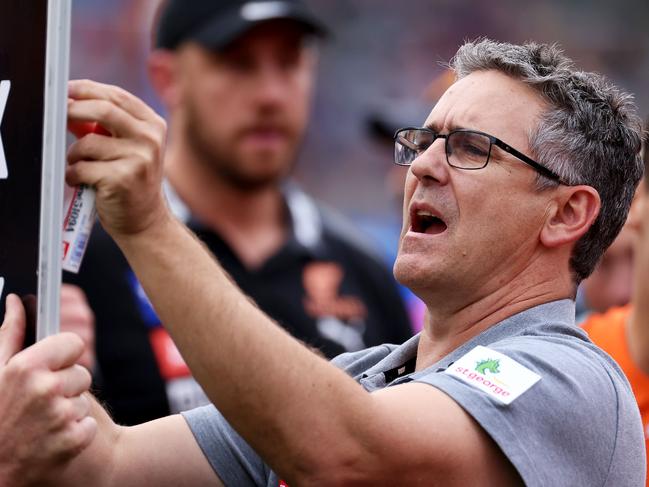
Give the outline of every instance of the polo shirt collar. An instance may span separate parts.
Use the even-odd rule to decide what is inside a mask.
[[[290,181],[282,185],[281,189],[288,212],[291,235],[286,245],[300,247],[311,255],[322,254],[324,250],[323,235],[323,223],[321,214],[315,202],[295,184]],[[193,217],[191,211],[166,178],[163,183],[163,190],[172,213],[185,224],[191,223]]]
[[[386,371],[390,377],[394,370],[402,367],[409,361],[416,357],[420,337],[420,333],[395,348],[376,364],[367,370],[360,378],[360,383],[370,392],[390,385],[394,385],[416,379],[421,376],[445,370],[455,361],[479,345],[487,346],[492,343],[506,338],[525,334],[527,330],[541,324],[554,324],[574,327],[575,304],[573,300],[564,299],[535,306],[505,319],[466,342],[426,369],[400,377],[389,384],[386,381]]]

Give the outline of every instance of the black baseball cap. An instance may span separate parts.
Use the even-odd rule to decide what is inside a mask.
[[[297,23],[304,28],[306,32],[322,37],[327,36],[327,29],[321,21],[317,19],[301,0],[255,0],[251,1],[233,0],[167,0],[163,6],[159,16],[155,40],[155,48],[174,49],[186,41],[193,41],[211,49],[221,49],[260,23],[275,20],[289,20]]]

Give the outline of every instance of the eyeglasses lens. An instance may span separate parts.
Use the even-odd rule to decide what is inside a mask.
[[[446,146],[447,158],[450,165],[458,168],[469,169],[476,169],[484,167],[487,163],[490,155],[491,143],[490,138],[480,133],[459,131],[453,132],[448,136]]]

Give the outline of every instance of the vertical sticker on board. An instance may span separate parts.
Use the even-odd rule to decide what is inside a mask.
[[[0,277],[0,299],[2,299],[3,294],[4,282],[4,278]]]
[[[11,82],[7,80],[0,81],[0,124],[2,123],[2,119],[4,114],[8,98],[11,85]],[[8,170],[4,148],[1,135],[0,136],[0,179],[8,179]]]

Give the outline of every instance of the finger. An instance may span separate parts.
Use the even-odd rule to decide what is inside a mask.
[[[88,319],[84,317],[87,314],[82,309],[77,312],[73,311],[64,311],[61,315],[61,331],[70,332],[77,334],[86,344],[91,344],[94,340],[94,321],[92,318]]]
[[[93,99],[100,99],[110,101],[133,116],[141,120],[148,120],[158,115],[153,110],[140,99],[123,89],[115,86],[100,83],[88,80],[71,80],[68,85],[68,89],[69,97],[76,100]]]
[[[47,452],[48,457],[62,462],[66,462],[77,456],[91,444],[97,432],[97,424],[94,418],[88,416],[79,421],[73,421],[68,423],[65,428],[56,434],[47,438],[48,443],[42,446]]]
[[[120,137],[127,137],[137,133],[137,126],[141,121],[117,105],[107,100],[101,99],[90,99],[74,101],[68,104],[68,121],[73,123],[82,122],[98,122],[113,135]],[[83,138],[91,136],[105,137],[98,134],[88,134]]]
[[[68,429],[67,433],[62,440],[62,446],[67,449],[72,457],[76,456],[91,444],[97,432],[97,421],[91,416],[87,416],[79,421],[73,422]]]
[[[62,302],[73,301],[77,301],[87,303],[85,292],[78,286],[71,284],[63,283],[60,290],[61,298]]]
[[[96,188],[104,179],[111,175],[111,167],[104,162],[113,162],[115,161],[96,162],[83,160],[85,161],[78,161],[73,165],[66,167],[66,183],[71,186],[77,186],[83,184],[94,187]]]
[[[94,328],[86,323],[77,323],[63,320],[62,317],[61,326],[61,331],[70,332],[79,336],[83,341],[85,345],[84,352],[78,360],[77,363],[89,370],[93,370],[95,363],[95,343]]]
[[[94,331],[95,317],[86,299],[84,292],[76,286],[65,284],[61,288],[61,309],[60,307],[61,318],[60,323],[62,331],[67,331],[75,333],[81,337],[87,345],[91,345],[94,341]]]
[[[79,359],[77,364],[85,368],[92,373],[93,370],[95,370],[96,360],[94,349],[92,347],[88,346],[85,351]]]
[[[70,145],[67,155],[68,164],[74,164],[79,161],[83,160],[92,161],[108,161],[120,159],[125,159],[142,152],[142,143],[136,143],[131,139],[125,139],[91,134],[82,138]]]
[[[70,418],[75,421],[80,421],[84,418],[88,416],[90,412],[90,403],[85,395],[79,395],[68,399],[69,403],[70,413]]]
[[[61,322],[61,330],[67,332],[73,333],[79,336],[87,346],[93,345],[94,339],[94,323],[75,316],[63,315],[62,313]]]
[[[109,198],[127,197],[128,193],[125,189],[126,185],[148,184],[151,177],[151,169],[139,159],[119,159],[111,161],[80,161],[66,168],[66,182],[70,185],[86,184],[95,187],[98,191],[102,190],[103,183],[108,194],[98,193],[98,200]]]
[[[65,397],[71,398],[82,394],[88,391],[91,385],[92,378],[88,370],[85,367],[75,364],[70,367],[56,371],[54,377],[59,382],[61,394]]]
[[[10,358],[20,351],[23,344],[25,332],[25,311],[19,297],[13,294],[9,294],[6,299],[6,308],[4,320],[0,332],[0,365],[6,364]]]
[[[44,339],[21,352],[16,357],[20,356],[22,360],[37,367],[43,366],[53,371],[64,369],[72,366],[78,361],[84,350],[85,346],[81,338],[72,333],[61,333],[59,334],[50,336]]]

